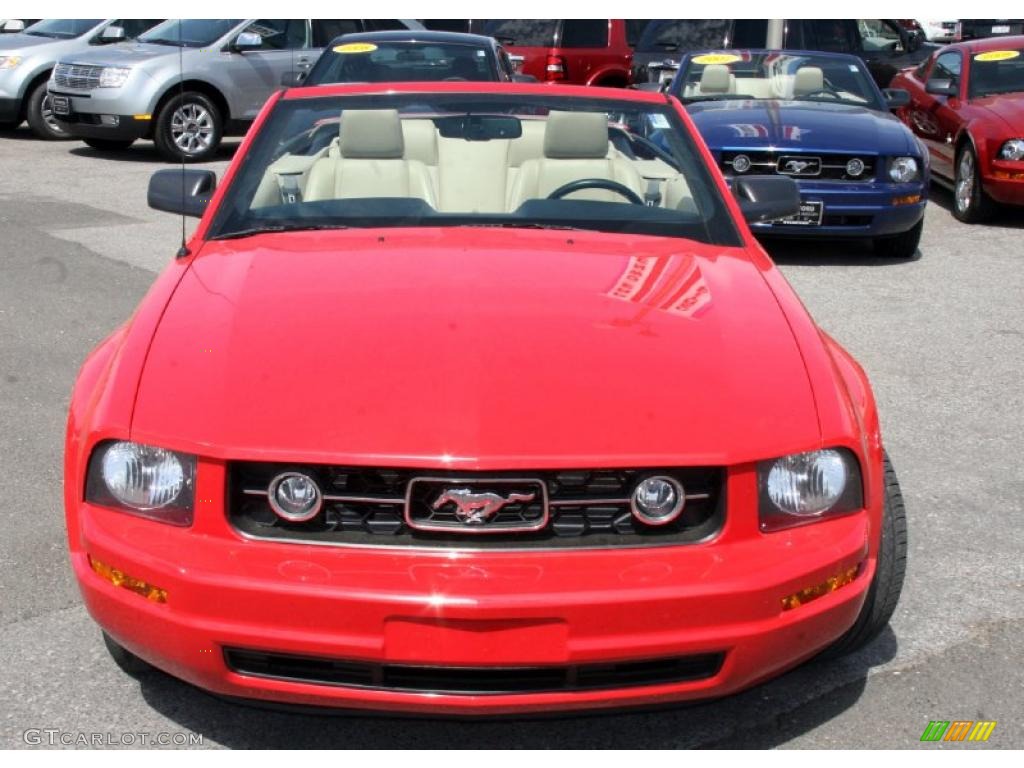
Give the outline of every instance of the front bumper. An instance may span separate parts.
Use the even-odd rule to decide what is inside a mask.
[[[50,85],[49,94],[69,99],[70,115],[54,115],[61,125],[76,137],[116,140],[130,140],[150,138],[152,130],[152,117],[149,107],[151,99],[143,86],[149,86],[149,79],[138,73],[133,73],[132,78],[127,85],[120,88],[98,88],[79,92]]]
[[[758,236],[805,238],[873,238],[898,235],[911,229],[923,218],[927,200],[927,184],[920,182],[898,184],[874,182],[867,183],[811,182],[799,181],[801,201],[821,201],[823,208],[822,224],[818,226],[806,226],[783,224],[777,222],[751,225],[751,230]],[[917,202],[894,204],[896,199],[917,196]]]
[[[990,170],[983,178],[982,182],[985,192],[994,200],[1000,203],[1010,205],[1024,205],[1024,161],[992,160]]]
[[[629,549],[489,551],[318,546],[243,539],[229,527],[222,510],[198,514],[192,529],[176,528],[81,503],[72,514],[72,563],[86,603],[95,620],[123,646],[169,673],[217,694],[292,704],[426,714],[475,716],[639,706],[721,696],[740,690],[798,664],[835,640],[855,622],[875,570],[871,511],[771,534],[759,534],[755,515],[730,513],[720,534],[711,541],[691,545]],[[722,654],[721,667],[700,679],[590,689],[475,693],[411,690],[380,685],[323,684],[293,677],[242,674],[229,667],[224,654],[231,649],[377,665],[462,668],[559,667]],[[105,580],[90,567],[90,557],[166,590],[166,603],[155,603]],[[857,579],[836,591],[790,611],[782,611],[782,598],[852,568],[859,568]],[[753,472],[729,478],[730,507],[754,503]]]
[[[20,100],[13,98],[0,97],[0,123],[12,123],[19,120],[20,116],[21,103]]]

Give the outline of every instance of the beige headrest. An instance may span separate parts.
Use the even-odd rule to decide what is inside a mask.
[[[729,92],[730,80],[730,75],[729,68],[723,64],[709,64],[705,66],[701,76],[700,89],[700,94],[714,94],[716,93],[725,94]]]
[[[544,157],[558,159],[605,158],[609,151],[608,124],[606,115],[599,113],[550,111],[546,124],[544,142]]]
[[[341,156],[345,158],[380,159],[401,159],[404,153],[404,138],[397,110],[392,109],[372,110],[360,110],[344,110],[341,115],[339,149]]]
[[[793,91],[795,97],[801,96],[820,91],[824,89],[824,80],[822,68],[809,66],[807,67],[800,67],[795,73]]]

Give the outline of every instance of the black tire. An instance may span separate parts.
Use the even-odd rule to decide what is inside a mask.
[[[873,243],[874,252],[879,256],[886,258],[899,259],[910,259],[916,254],[923,230],[924,219],[922,219],[911,229],[899,235],[875,239]]]
[[[952,210],[954,217],[965,223],[981,223],[991,218],[995,212],[996,206],[983,189],[976,154],[971,143],[967,142],[961,148],[956,157],[954,169],[954,180]]]
[[[104,631],[102,637],[109,654],[120,669],[130,676],[135,677],[151,672],[154,668],[149,664],[120,645]]]
[[[210,98],[199,92],[190,91],[170,98],[162,107],[156,117],[154,132],[154,141],[159,152],[165,159],[177,162],[200,162],[211,159],[217,151],[223,136],[223,118],[219,109]],[[195,127],[194,141],[182,137],[194,125]],[[188,123],[187,116],[198,116],[196,123]],[[176,136],[181,143],[176,143]]]
[[[906,568],[908,541],[905,507],[895,472],[887,456],[884,456],[884,503],[880,547],[875,575],[860,614],[852,627],[831,646],[820,655],[824,658],[835,658],[852,652],[866,645],[880,633],[888,623],[896,607],[902,591]]]
[[[26,119],[32,131],[40,138],[51,140],[62,140],[72,138],[70,133],[57,122],[53,116],[49,104],[49,97],[47,93],[47,82],[43,81],[35,86],[31,92],[26,105]]]
[[[134,140],[130,139],[121,140],[115,139],[87,138],[81,139],[87,146],[100,151],[122,151],[127,149],[133,145]]]

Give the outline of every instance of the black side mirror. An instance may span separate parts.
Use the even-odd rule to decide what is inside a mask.
[[[904,89],[888,88],[884,88],[883,93],[887,107],[891,110],[902,108],[908,106],[911,101],[910,93]]]
[[[176,168],[156,171],[152,176],[149,183],[147,199],[149,206],[156,210],[193,217],[202,217],[216,187],[216,176],[214,171]]]
[[[924,37],[923,31],[914,29],[910,31],[907,42],[908,48],[908,52],[914,53],[921,48],[923,43]]]
[[[287,88],[298,87],[303,85],[308,75],[308,71],[286,72],[281,78],[281,85]]]
[[[734,177],[732,181],[732,191],[738,202],[745,219],[749,223],[756,223],[774,220],[796,215],[800,209],[800,197],[798,183],[788,176],[755,175],[743,177]]]
[[[933,95],[954,96],[958,96],[959,89],[956,83],[950,79],[931,79],[926,84],[925,88],[926,92]]]

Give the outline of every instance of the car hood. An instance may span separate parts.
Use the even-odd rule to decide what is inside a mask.
[[[1015,137],[1024,136],[1024,93],[1009,93],[994,95],[972,100],[971,104],[984,110],[994,118],[1006,125],[1009,132]]]
[[[772,149],[794,151],[875,152],[882,155],[905,153],[913,146],[907,129],[891,114],[849,105],[773,100],[727,100],[690,103],[686,107],[710,149]]]
[[[47,45],[56,49],[65,49],[69,43],[77,42],[82,45],[82,40],[58,39],[18,33],[0,35],[0,55],[16,54],[29,49],[33,49],[33,53],[44,53]]]
[[[275,234],[207,244],[181,280],[154,336],[139,385],[131,430],[132,439],[215,457],[490,468],[737,463],[808,448],[821,438],[807,372],[789,326],[764,278],[743,251],[666,238],[461,228]]]
[[[173,46],[141,43],[135,42],[124,42],[102,47],[94,50],[83,51],[68,59],[66,63],[86,64],[96,66],[134,66],[160,57],[173,56],[177,60],[179,48]],[[184,53],[185,57],[189,56],[190,51],[186,49]]]

